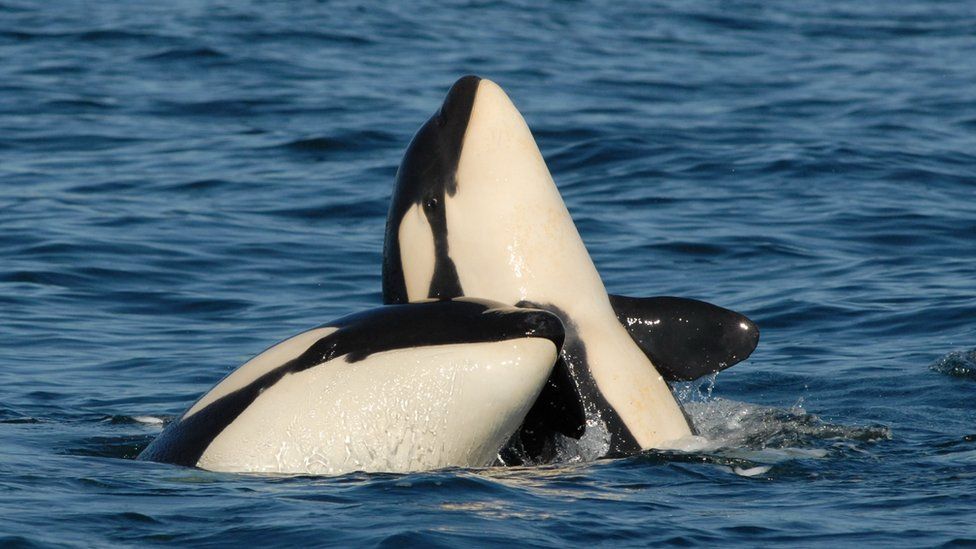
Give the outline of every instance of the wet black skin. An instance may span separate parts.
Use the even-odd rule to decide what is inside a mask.
[[[619,321],[628,331],[632,338],[651,360],[663,377],[669,381],[690,381],[725,369],[747,358],[759,343],[759,328],[744,315],[706,302],[685,298],[667,297],[634,298],[610,294],[610,300]]]
[[[189,466],[194,466],[215,438],[255,401],[260,394],[288,375],[300,372],[344,356],[346,362],[358,362],[378,352],[435,345],[490,342],[529,337],[549,339],[559,350],[565,338],[564,328],[556,315],[542,310],[520,309],[490,301],[464,298],[457,300],[445,300],[380,307],[344,317],[320,327],[334,327],[338,330],[314,342],[299,356],[272,369],[249,384],[216,400],[187,418],[172,423],[140,454],[139,459]],[[342,367],[341,362],[321,367]]]
[[[406,303],[408,299],[403,273],[398,237],[401,220],[412,206],[420,204],[434,234],[435,266],[428,297],[454,297],[464,295],[448,245],[445,210],[445,198],[463,190],[456,177],[465,134],[480,80],[474,76],[467,76],[454,83],[439,111],[423,125],[407,148],[396,178],[396,184],[387,221],[383,269],[384,303]],[[618,318],[666,380],[677,381],[693,379],[724,369],[748,357],[758,342],[758,328],[743,315],[699,301],[679,298],[635,298],[609,296]],[[550,304],[529,304],[558,314],[566,327],[567,339],[552,375],[519,431],[501,455],[506,463],[517,463],[527,458],[535,462],[547,461],[554,456],[554,437],[556,433],[578,439],[585,430],[586,413],[597,411],[611,434],[609,454],[630,454],[640,450],[639,445],[599,390],[588,369],[585,343],[577,337],[572,319]]]

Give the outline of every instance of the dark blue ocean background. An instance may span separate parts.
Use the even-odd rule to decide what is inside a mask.
[[[404,546],[952,546],[976,544],[976,5],[968,1],[759,2],[745,1],[376,3],[291,1],[59,2],[0,0],[0,545],[8,547],[274,544]],[[312,478],[220,474],[131,460],[170,420],[232,368],[288,335],[381,302],[380,261],[386,210],[400,154],[457,77],[474,72],[501,83],[524,114],[610,292],[634,295],[681,295],[744,311],[760,325],[763,341],[749,360],[716,377],[681,389],[691,414],[714,446],[699,454],[652,452],[631,458],[538,467]]]

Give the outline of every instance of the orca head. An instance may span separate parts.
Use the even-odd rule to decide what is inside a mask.
[[[470,75],[461,78],[451,88],[441,107],[417,132],[408,147],[398,170],[386,227],[383,272],[384,302],[389,303],[403,303],[428,298],[452,298],[464,295],[458,283],[455,269],[447,251],[445,200],[457,192],[456,174],[469,118],[481,78]]]
[[[492,81],[468,75],[455,82],[438,112],[418,131],[406,151],[396,177],[396,186],[387,223],[383,275],[384,299],[387,303],[401,303],[426,298],[449,298],[468,294],[512,304],[526,299],[528,293],[519,280],[527,271],[526,258],[539,257],[540,266],[567,241],[590,262],[543,158],[524,119],[503,90]]]

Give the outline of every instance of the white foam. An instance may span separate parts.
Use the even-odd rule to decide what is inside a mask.
[[[131,419],[139,423],[150,425],[161,425],[164,423],[163,419],[157,417],[151,416],[135,416]]]
[[[756,466],[748,468],[737,467],[733,467],[733,472],[737,475],[747,477],[752,477],[764,474],[771,470],[772,466]]]
[[[586,421],[586,430],[579,440],[556,434],[556,456],[553,461],[559,463],[588,462],[596,460],[608,452],[610,445],[610,434],[604,422],[598,418],[591,418]]]

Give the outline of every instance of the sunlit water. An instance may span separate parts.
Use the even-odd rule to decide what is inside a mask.
[[[484,545],[874,545],[907,546],[976,543],[976,99],[976,9],[971,2],[666,2],[574,4],[494,3],[371,5],[299,2],[0,2],[0,545],[285,544]],[[742,311],[759,323],[763,339],[752,358],[713,379],[678,388],[703,436],[685,452],[653,452],[626,459],[588,461],[588,445],[567,441],[563,463],[537,467],[315,478],[219,474],[131,460],[167,422],[230,370],[279,339],[379,302],[381,248],[387,204],[401,151],[456,78],[472,71],[500,82],[524,113],[607,286],[616,294],[692,296]]]

